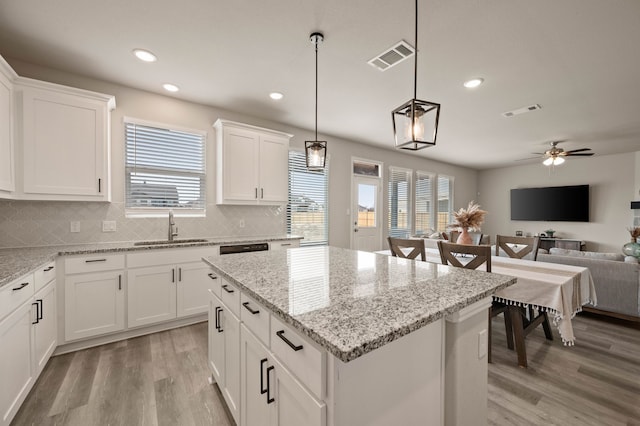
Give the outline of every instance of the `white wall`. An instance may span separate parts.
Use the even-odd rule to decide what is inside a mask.
[[[568,158],[564,164],[551,169],[538,163],[483,171],[479,172],[479,201],[488,213],[483,229],[483,233],[514,235],[516,230],[521,230],[526,233],[538,234],[550,228],[555,229],[557,237],[586,240],[588,250],[606,252],[620,252],[622,245],[629,241],[628,227],[632,226],[632,213],[629,202],[638,198],[639,183],[636,178],[639,153],[613,155],[578,158]],[[510,221],[510,190],[514,188],[573,185],[590,184],[590,222],[548,222]]]
[[[160,239],[166,237],[166,221],[162,219],[125,219],[124,214],[124,140],[123,117],[130,117],[207,131],[207,144],[208,183],[207,194],[207,219],[179,219],[180,238],[248,235],[266,235],[285,233],[284,209],[279,208],[215,205],[215,175],[212,168],[215,163],[215,133],[212,125],[219,117],[294,134],[291,147],[303,148],[305,140],[314,138],[313,132],[279,123],[269,121],[214,107],[184,101],[107,82],[84,77],[6,58],[19,75],[104,93],[115,95],[117,107],[112,114],[112,204],[83,203],[0,201],[0,247],[128,240],[133,239]],[[351,156],[383,162],[386,177],[389,165],[455,176],[454,207],[458,208],[477,198],[477,171],[428,160],[415,154],[396,151],[392,146],[391,121],[389,127],[389,149],[377,148],[321,134],[319,138],[327,140],[330,163],[329,203],[330,207],[330,245],[349,248],[352,229],[346,211],[350,208],[351,186]],[[118,232],[111,234],[100,232],[100,222],[105,219],[117,221]],[[81,234],[69,234],[69,220],[81,220]],[[247,226],[239,229],[239,219],[244,219]],[[387,235],[386,220],[383,236]],[[386,212],[386,189],[384,208]]]

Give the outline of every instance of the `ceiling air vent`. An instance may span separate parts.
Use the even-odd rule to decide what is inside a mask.
[[[368,63],[381,71],[385,71],[410,57],[414,54],[415,51],[413,47],[403,40],[368,61]]]
[[[541,109],[541,106],[538,104],[534,104],[529,106],[524,107],[514,110],[502,113],[503,117],[511,117],[525,113]]]

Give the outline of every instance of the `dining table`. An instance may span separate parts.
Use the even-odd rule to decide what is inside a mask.
[[[588,268],[576,266],[497,256],[491,256],[491,272],[517,277],[517,282],[513,285],[498,291],[493,296],[494,301],[508,305],[507,314],[511,316],[516,351],[518,355],[518,364],[523,367],[527,367],[526,350],[524,343],[524,337],[530,330],[521,318],[521,313],[531,307],[540,313],[549,315],[560,336],[563,344],[570,347],[575,343],[575,337],[571,320],[586,304],[597,305],[597,297],[591,274]],[[442,263],[438,250],[426,248],[426,262]],[[532,318],[529,325],[536,327],[541,321],[534,322]],[[392,255],[388,249],[376,253]],[[460,261],[464,264],[464,256]]]

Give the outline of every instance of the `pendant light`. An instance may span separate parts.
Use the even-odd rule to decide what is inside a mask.
[[[437,130],[440,110],[440,104],[417,99],[417,74],[418,52],[418,0],[415,0],[415,41],[414,46],[415,50],[414,57],[414,98],[392,111],[393,128],[396,148],[415,151],[436,145]]]
[[[311,141],[305,141],[305,152],[307,169],[311,171],[321,171],[325,168],[327,145],[327,141],[318,141],[317,128],[318,95],[318,44],[322,42],[324,38],[322,33],[315,32],[310,35],[310,40],[315,46],[315,140]]]

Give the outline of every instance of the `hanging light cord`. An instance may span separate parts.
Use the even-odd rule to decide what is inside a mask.
[[[317,131],[318,113],[318,48],[319,36],[316,35],[314,40],[315,48],[315,141],[318,141]]]
[[[417,70],[418,48],[418,0],[415,0],[415,39],[414,37],[415,43],[415,47],[414,68],[414,99],[417,99]]]

